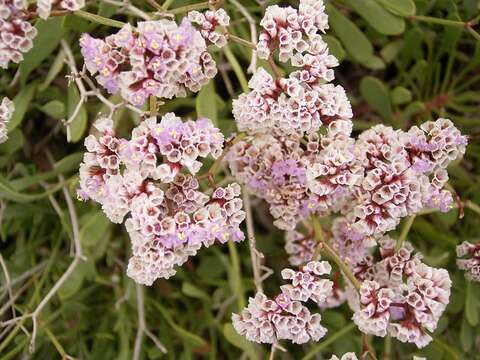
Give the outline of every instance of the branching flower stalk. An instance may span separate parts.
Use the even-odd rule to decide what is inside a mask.
[[[327,242],[324,235],[320,222],[316,216],[312,216],[312,225],[314,230],[314,234],[317,239],[318,243],[317,249],[314,258],[318,258],[320,253],[324,253],[335,262],[335,263],[341,270],[357,291],[361,290],[360,289],[360,284],[356,278],[352,273],[347,265],[342,261],[340,257],[336,252]]]

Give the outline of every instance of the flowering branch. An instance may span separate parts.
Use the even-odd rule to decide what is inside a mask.
[[[397,241],[396,248],[397,252],[403,245],[403,244],[405,241],[411,228],[416,217],[416,215],[411,215],[413,216],[408,217],[399,237]]]
[[[348,267],[341,259],[334,249],[329,246],[324,236],[322,228],[318,218],[314,215],[312,218],[312,225],[314,230],[314,234],[319,244],[318,245],[314,255],[314,259],[318,257],[319,253],[322,251],[334,261],[344,274],[349,280],[358,292],[360,289],[360,284]]]

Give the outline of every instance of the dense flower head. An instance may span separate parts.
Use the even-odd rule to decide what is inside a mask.
[[[278,49],[280,61],[285,62],[292,58],[295,54],[301,54],[305,52],[315,54],[315,42],[322,38],[318,32],[324,32],[328,27],[328,17],[325,12],[325,8],[323,0],[301,0],[298,10],[291,7],[281,7],[277,5],[270,6],[266,8],[265,14],[260,23],[262,30],[260,34],[257,49],[259,57],[265,59],[269,58],[273,51]]]
[[[230,25],[230,18],[224,9],[221,8],[214,11],[208,10],[204,12],[192,11],[188,13],[188,19],[194,24],[199,25],[198,29],[205,40],[209,43],[213,44],[218,47],[221,48],[227,44],[227,40],[224,34],[219,32],[215,31],[217,27],[222,27]]]
[[[249,298],[248,306],[239,314],[233,314],[232,319],[234,328],[240,335],[245,336],[247,340],[259,343],[268,343],[272,344],[282,340],[289,340],[297,344],[301,344],[311,341],[318,341],[325,335],[327,330],[320,324],[321,318],[319,313],[312,314],[300,301],[293,301],[286,295],[282,293],[273,299],[269,299],[265,294],[258,292],[254,298]]]
[[[421,256],[413,254],[413,247],[406,242],[397,252],[395,248],[395,243],[391,238],[385,237],[380,240],[380,260],[364,267],[361,272],[356,274],[357,278],[363,278],[360,290],[359,302],[353,301],[349,304],[355,304],[353,320],[362,332],[382,337],[388,334],[402,342],[414,343],[419,348],[426,346],[432,339],[428,333],[434,331],[441,316],[445,310],[450,298],[451,281],[448,272],[444,269],[438,269],[428,266],[421,261]]]
[[[377,125],[361,134],[356,144],[360,152],[364,154],[360,159],[360,164],[365,170],[361,184],[353,189],[355,198],[349,211],[353,222],[352,236],[357,237],[373,236],[377,237],[395,228],[399,223],[401,218],[415,214],[425,208],[437,208],[444,212],[449,210],[453,201],[451,193],[443,188],[448,180],[448,174],[445,169],[448,163],[460,157],[465,151],[466,138],[462,136],[449,120],[440,119],[435,122],[426,123],[420,128],[413,127],[409,132],[405,132],[381,125]]]
[[[6,69],[10,62],[19,63],[23,60],[23,54],[29,51],[33,45],[33,40],[37,34],[37,29],[32,26],[24,17],[28,4],[26,0],[0,0],[0,68]]]
[[[79,197],[85,200],[90,199],[100,203],[104,212],[111,221],[119,223],[129,214],[125,224],[132,241],[132,256],[126,273],[138,282],[149,285],[158,277],[171,277],[175,272],[174,266],[181,265],[202,246],[209,246],[216,242],[223,243],[230,239],[240,242],[244,236],[238,227],[244,218],[239,184],[233,184],[215,189],[210,196],[199,191],[199,183],[193,176],[201,167],[198,157],[219,157],[223,147],[223,135],[206,119],[184,122],[172,114],[167,114],[158,122],[156,118],[147,119],[134,129],[130,140],[117,138],[110,119],[101,119],[94,124],[100,136],[89,135],[85,140],[87,150],[80,168],[80,182]]]
[[[75,11],[79,10],[85,6],[85,0],[37,0],[37,10],[40,18],[45,19],[49,17],[52,10],[53,9],[66,10]]]
[[[465,270],[465,277],[469,280],[476,281],[480,281],[480,244],[472,244],[466,241],[463,242],[463,243],[457,246],[456,250],[458,259],[457,260],[457,265],[461,270]]]
[[[292,300],[305,302],[310,299],[320,305],[326,301],[327,297],[331,294],[333,287],[333,282],[329,280],[321,278],[322,275],[330,274],[331,270],[331,267],[329,263],[325,261],[311,261],[300,267],[298,272],[287,268],[282,270],[281,275],[284,280],[290,280],[291,284],[281,286],[281,291],[285,294]]]
[[[313,87],[302,79],[298,79],[292,76],[290,78],[274,80],[266,70],[260,67],[249,82],[250,92],[243,94],[237,99],[233,101],[233,114],[240,131],[245,131],[251,134],[262,132],[272,132],[289,135],[293,133],[299,134],[316,132],[323,125],[327,126],[337,120],[348,119],[352,117],[351,106],[344,89],[340,85],[324,84]]]
[[[293,230],[298,222],[306,218],[313,213],[318,213],[324,216],[333,211],[337,211],[348,198],[350,186],[360,180],[361,169],[355,166],[355,149],[354,144],[346,134],[350,132],[352,127],[341,124],[352,124],[348,121],[342,120],[329,125],[327,135],[312,134],[306,138],[303,144],[296,135],[283,136],[261,133],[247,137],[233,146],[227,157],[231,170],[236,179],[247,186],[252,193],[266,200],[269,205],[272,216],[276,219],[274,224],[281,229]],[[350,154],[342,153],[343,150],[353,152]]]
[[[109,36],[104,39],[95,39],[87,34],[83,34],[80,40],[81,50],[87,69],[109,93],[120,93],[123,98],[134,105],[139,106],[143,105],[149,96],[168,98],[185,96],[187,89],[196,92],[212,78],[217,74],[216,63],[207,51],[206,43],[200,32],[193,27],[188,19],[184,19],[180,25],[170,20],[163,20],[139,22],[135,30],[128,23],[117,33]]]
[[[272,300],[262,293],[258,291],[254,298],[250,298],[248,306],[239,314],[232,314],[233,326],[239,334],[254,342],[263,343],[275,343],[280,340],[289,340],[300,345],[309,341],[317,341],[326,334],[326,329],[320,324],[321,316],[317,313],[313,314],[301,303],[311,300],[318,304],[323,303],[332,291],[332,282],[320,277],[330,273],[331,267],[326,261],[310,261],[297,272],[291,269],[283,269],[282,274],[283,279],[291,280],[291,284],[281,286],[281,293]]]
[[[1,102],[0,105],[0,143],[4,143],[7,140],[8,136],[7,137],[8,131],[8,124],[13,115],[13,113],[15,109],[14,104],[11,100],[6,97],[4,97]]]

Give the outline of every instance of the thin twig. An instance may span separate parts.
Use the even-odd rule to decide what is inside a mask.
[[[250,255],[251,259],[255,285],[257,292],[263,293],[263,288],[261,279],[260,266],[260,262],[259,253],[256,247],[256,241],[255,237],[252,210],[250,203],[249,195],[244,187],[243,195],[243,199],[244,207],[246,214],[246,222],[247,234],[249,243]]]
[[[3,257],[0,252],[0,264],[4,273],[5,279],[6,280],[5,285],[7,288],[7,290],[9,297],[11,303],[12,317],[16,317],[15,306],[14,308],[14,303],[15,297],[14,299],[12,288],[10,275],[7,267]]]
[[[238,10],[245,18],[249,24],[250,29],[251,41],[252,43],[256,43],[257,39],[257,29],[255,20],[248,11],[239,1],[235,0],[229,0]],[[246,72],[252,74],[256,72],[257,64],[257,54],[256,49],[252,49],[251,57],[251,61],[249,66]]]
[[[147,329],[145,317],[144,303],[144,299],[143,286],[139,284],[136,284],[137,306],[138,322],[138,326],[135,341],[134,347],[133,360],[139,360],[141,353],[141,348],[144,334],[151,339],[160,351],[165,354],[167,353],[167,349],[165,347],[156,336]]]

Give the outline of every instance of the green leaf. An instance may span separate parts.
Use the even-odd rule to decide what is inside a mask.
[[[44,91],[51,83],[57,76],[63,68],[65,64],[65,61],[66,55],[63,49],[59,51],[44,80],[39,86],[38,89],[40,91]]]
[[[64,103],[58,100],[53,100],[49,102],[40,107],[40,110],[51,117],[59,120],[65,118],[65,111],[66,113],[65,105]]]
[[[62,300],[66,300],[74,295],[81,289],[85,276],[87,263],[83,261],[80,261],[75,268],[73,272],[58,290],[58,295]]]
[[[2,198],[16,202],[22,203],[34,201],[44,198],[51,194],[52,194],[61,189],[64,184],[60,183],[48,189],[46,192],[34,194],[26,194],[20,193],[14,190],[9,183],[4,177],[0,175],[0,198]]]
[[[19,129],[15,129],[15,130],[8,134],[8,138],[6,142],[1,144],[0,145],[0,153],[2,154],[11,155],[23,147],[25,139],[24,138],[23,134]]]
[[[188,344],[195,347],[202,347],[207,345],[206,341],[200,337],[184,329],[178,325],[176,323],[172,318],[167,310],[163,306],[156,302],[152,302],[153,306],[157,309],[167,322],[182,339]]]
[[[367,68],[374,70],[383,70],[386,66],[383,60],[377,56],[373,55],[368,58],[360,61],[358,62],[360,63]]]
[[[70,142],[78,142],[82,137],[86,129],[87,125],[87,112],[84,104],[80,104],[80,109],[75,117],[69,126],[70,130]],[[69,119],[74,112],[76,108],[80,101],[80,96],[78,90],[75,85],[72,84],[68,89],[67,112]]]
[[[391,93],[391,97],[393,104],[398,105],[404,104],[409,102],[412,100],[412,96],[411,92],[407,89],[401,86],[397,86],[397,87],[393,89]]]
[[[381,57],[383,58],[386,63],[389,63],[393,61],[397,56],[402,49],[404,45],[404,44],[403,40],[396,40],[398,41],[394,41],[390,42],[384,46],[380,52]]]
[[[258,353],[256,351],[253,344],[247,340],[242,336],[238,334],[231,323],[226,323],[223,327],[223,334],[228,341],[232,344],[246,353],[250,359],[259,359]]]
[[[360,87],[360,92],[362,96],[368,104],[380,114],[384,119],[390,123],[394,122],[393,121],[393,114],[389,95],[388,90],[384,84],[378,79],[370,76],[366,76],[361,80]]]
[[[24,59],[20,65],[20,80],[21,84],[25,85],[29,74],[39,66],[56,48],[64,35],[64,30],[62,26],[63,17],[52,17],[47,20],[40,19],[36,22],[35,26],[38,32],[38,34],[33,41],[33,47],[24,57]]]
[[[389,35],[397,35],[403,33],[405,29],[405,20],[387,11],[374,0],[364,0],[360,1],[356,0],[343,0],[346,4],[356,11],[368,23],[377,31],[382,34]]]
[[[217,123],[218,117],[216,94],[214,82],[210,81],[207,85],[203,86],[199,92],[196,98],[196,109],[198,118],[203,117],[210,119],[215,124]]]
[[[467,320],[463,317],[460,332],[460,339],[462,346],[463,350],[466,352],[470,351],[472,347],[474,339],[474,329],[469,325]]]
[[[84,11],[80,10],[78,10],[73,13],[76,16],[80,17],[89,21],[93,23],[98,24],[104,25],[117,28],[122,28],[125,24],[123,22],[111,19]]]
[[[404,110],[402,115],[404,119],[408,119],[412,117],[412,116],[420,113],[426,111],[426,108],[424,103],[419,101],[417,101],[410,103]]]
[[[85,223],[80,230],[80,243],[86,247],[93,247],[97,246],[101,241],[107,237],[108,233],[111,223],[106,217],[102,211],[96,211],[89,215],[88,219]]]
[[[329,48],[330,53],[334,56],[336,57],[339,62],[342,62],[346,55],[346,52],[342,45],[340,41],[334,37],[329,35],[324,35],[322,38],[327,44]]]
[[[327,4],[327,8],[329,16],[330,25],[344,45],[347,52],[353,58],[358,61],[369,59],[373,54],[373,46],[370,41],[360,29],[356,25],[337,10],[334,6]]]
[[[466,281],[466,287],[465,310],[465,315],[468,322],[471,326],[477,326],[479,322],[479,304],[478,300],[475,296],[474,291],[474,284],[470,281]]]
[[[54,166],[54,171],[57,173],[63,173],[63,174],[74,170],[78,170],[78,167],[83,158],[84,153],[82,152],[78,152],[71,154],[56,162]]]
[[[375,0],[378,2],[387,10],[391,12],[396,15],[406,17],[415,15],[416,11],[416,6],[413,0]]]
[[[13,101],[15,108],[14,112],[11,119],[8,124],[8,129],[10,133],[13,130],[22,123],[23,120],[29,106],[34,96],[37,84],[33,83],[25,87],[14,97]]]
[[[208,294],[202,290],[192,284],[188,282],[184,282],[182,285],[182,292],[186,295],[190,297],[195,298],[206,301],[210,301],[210,298]]]

